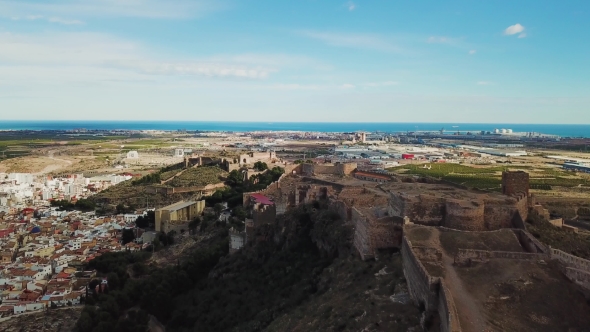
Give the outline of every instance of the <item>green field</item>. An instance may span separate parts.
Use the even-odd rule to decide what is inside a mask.
[[[588,184],[587,178],[572,176],[572,174],[555,168],[546,168],[538,169],[528,166],[504,166],[482,167],[473,167],[457,164],[432,163],[434,164],[407,165],[391,168],[387,171],[400,174],[409,174],[432,177],[444,180],[471,188],[495,190],[500,190],[501,186],[501,175],[502,171],[511,170],[523,170],[529,172],[531,176],[530,184],[532,189],[546,190],[550,190],[554,187],[574,187]]]

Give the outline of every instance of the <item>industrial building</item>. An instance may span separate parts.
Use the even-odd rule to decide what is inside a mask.
[[[565,163],[564,162],[563,167],[565,170],[573,171],[590,173],[590,166],[589,164],[571,163]]]

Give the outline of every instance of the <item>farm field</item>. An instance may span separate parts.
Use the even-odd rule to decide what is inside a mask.
[[[531,189],[546,190],[551,190],[555,187],[564,187],[569,188],[590,185],[589,179],[587,175],[568,172],[552,167],[518,166],[511,165],[507,166],[474,167],[460,164],[430,163],[416,165],[406,165],[387,169],[394,174],[410,174],[437,178],[468,187],[477,189],[500,190],[501,186],[502,171],[511,171],[524,170],[530,174],[530,179]]]

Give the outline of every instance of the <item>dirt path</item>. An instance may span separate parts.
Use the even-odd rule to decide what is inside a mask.
[[[491,328],[487,327],[485,314],[483,315],[477,303],[463,284],[456,272],[453,266],[453,258],[449,257],[446,253],[443,253],[443,262],[445,269],[445,283],[453,295],[453,297],[460,319],[461,327],[463,331],[481,332],[493,330]]]
[[[494,331],[486,323],[486,316],[482,313],[478,304],[463,284],[454,267],[454,259],[447,254],[440,243],[440,231],[436,230],[431,236],[432,243],[440,249],[443,254],[442,261],[444,268],[444,280],[446,285],[452,293],[459,317],[462,330],[468,332],[481,332]]]

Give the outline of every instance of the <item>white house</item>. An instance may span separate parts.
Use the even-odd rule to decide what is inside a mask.
[[[14,308],[14,314],[21,314],[27,311],[27,309],[26,304],[15,304],[13,310]]]

